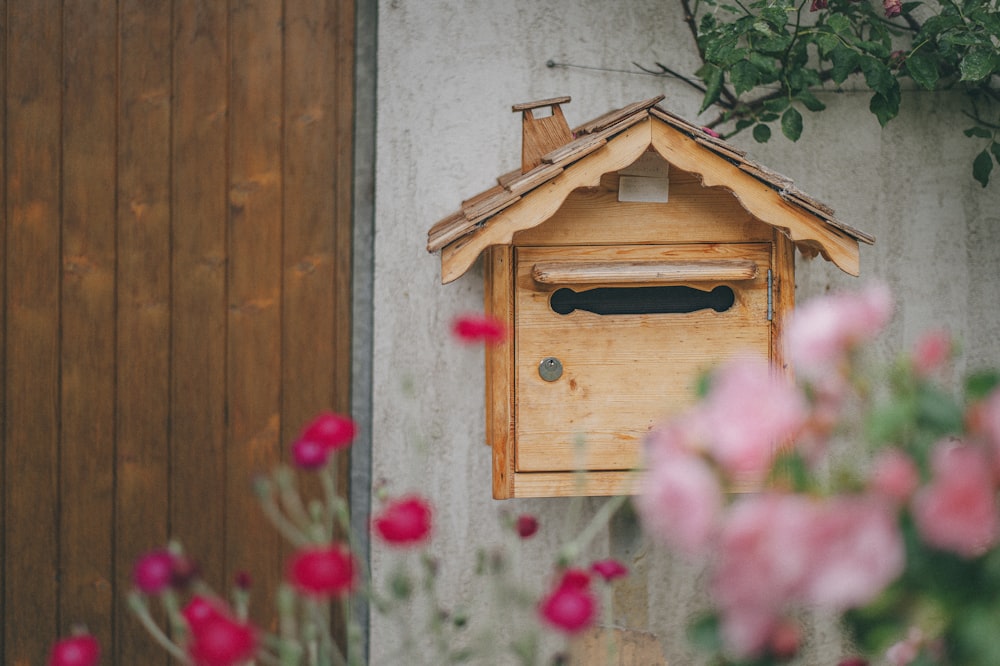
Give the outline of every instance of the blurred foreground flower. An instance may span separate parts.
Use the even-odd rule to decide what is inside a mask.
[[[100,646],[98,642],[93,636],[84,633],[59,640],[53,646],[49,654],[48,666],[97,666],[100,661]]]
[[[507,333],[506,324],[501,320],[485,315],[465,315],[458,318],[453,322],[452,331],[455,337],[460,341],[466,343],[474,343],[497,344],[506,339]]]

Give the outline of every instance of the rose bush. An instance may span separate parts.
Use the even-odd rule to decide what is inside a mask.
[[[994,372],[976,373],[959,386],[947,383],[953,344],[940,330],[920,338],[910,354],[885,369],[873,364],[864,351],[889,322],[893,304],[885,286],[874,286],[854,295],[833,295],[810,302],[795,312],[784,343],[798,382],[779,369],[740,360],[716,368],[701,401],[654,432],[647,442],[647,472],[637,508],[647,531],[667,547],[707,562],[711,609],[692,629],[700,644],[715,653],[715,664],[770,664],[784,662],[800,653],[802,611],[819,608],[840,615],[859,654],[843,656],[842,665],[860,666],[883,659],[896,666],[1000,664],[1000,647],[995,630],[1000,624],[1000,506],[1000,377]]]

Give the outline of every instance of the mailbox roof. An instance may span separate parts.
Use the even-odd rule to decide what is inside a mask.
[[[610,164],[615,160],[607,146],[639,132],[644,123],[671,131],[680,143],[672,143],[680,152],[665,150],[665,143],[650,139],[650,144],[672,165],[683,155],[689,162],[678,166],[701,176],[704,185],[720,185],[732,191],[742,205],[762,221],[778,228],[792,239],[803,252],[809,255],[821,254],[849,273],[857,274],[857,242],[873,244],[876,237],[837,220],[833,209],[796,188],[792,180],[750,159],[744,151],[659,106],[663,95],[606,113],[573,129],[573,139],[543,156],[540,165],[523,174],[520,169],[499,176],[496,185],[464,201],[460,209],[436,223],[428,232],[427,250],[431,252],[442,250],[442,280],[449,283],[465,272],[481,251],[490,245],[509,244],[512,233],[543,223],[551,214],[516,223],[511,231],[500,228],[533,198],[551,197],[556,187],[543,187],[561,180],[571,181],[578,172],[583,179],[625,167]],[[609,168],[601,172],[602,152],[608,155]],[[788,224],[789,215],[806,225]],[[853,261],[839,256],[843,251],[850,256],[853,244]],[[761,185],[771,192],[761,196]],[[594,183],[580,182],[577,187]],[[557,188],[569,193],[568,187]]]

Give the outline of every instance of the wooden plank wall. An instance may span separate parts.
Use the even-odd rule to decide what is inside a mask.
[[[239,570],[253,575],[257,620],[270,623],[269,595],[281,574],[283,549],[250,494],[251,477],[282,459],[301,424],[320,409],[349,409],[351,204],[354,0],[0,0],[0,127],[2,131],[0,238],[0,408],[2,529],[0,533],[0,664],[41,665],[50,642],[82,622],[101,640],[107,664],[167,664],[166,658],[143,634],[124,606],[133,557],[174,537],[182,540],[212,584],[226,587]],[[346,494],[347,461],[340,470]]]

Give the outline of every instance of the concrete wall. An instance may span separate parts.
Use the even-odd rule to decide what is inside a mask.
[[[668,108],[694,121],[700,96],[678,81],[633,74],[545,66],[549,61],[632,71],[632,62],[663,62],[688,74],[698,68],[697,56],[677,2],[658,0],[604,3],[563,0],[380,0],[378,14],[372,450],[372,478],[388,481],[392,493],[416,490],[427,494],[436,505],[434,551],[441,563],[442,596],[446,606],[462,601],[478,614],[490,611],[472,570],[475,549],[501,540],[500,516],[525,511],[539,514],[544,530],[522,555],[519,575],[527,582],[546,580],[555,547],[597,509],[599,500],[583,500],[576,519],[571,499],[495,501],[490,498],[490,456],[484,442],[482,350],[459,347],[448,340],[448,324],[457,313],[481,310],[482,284],[479,267],[449,286],[439,284],[439,260],[423,250],[429,226],[519,163],[520,119],[509,110],[512,103],[563,95],[574,97],[564,110],[571,125],[631,102],[665,93]],[[996,291],[1000,284],[1000,182],[985,191],[971,179],[971,161],[980,146],[957,131],[965,125],[959,97],[924,93],[906,95],[902,114],[883,132],[868,110],[865,94],[823,94],[829,110],[806,118],[805,136],[795,145],[778,135],[763,147],[747,136],[736,140],[762,163],[794,179],[803,190],[835,207],[843,220],[877,235],[876,247],[862,246],[862,278],[888,281],[899,299],[898,314],[880,352],[895,353],[927,327],[945,325],[966,343],[970,365],[1000,364],[1000,311]],[[633,567],[634,575],[619,587],[612,607],[615,626],[653,633],[655,646],[672,665],[693,663],[683,637],[684,622],[697,606],[699,569],[678,561],[642,540],[629,520],[621,518],[595,540],[595,554],[612,553]],[[798,299],[858,283],[820,260],[798,261]],[[374,615],[371,620],[371,663],[391,664],[397,626]],[[802,663],[831,663],[837,652],[836,631],[817,623],[820,648]],[[383,579],[397,564],[397,556],[375,548],[372,557],[373,575]]]

